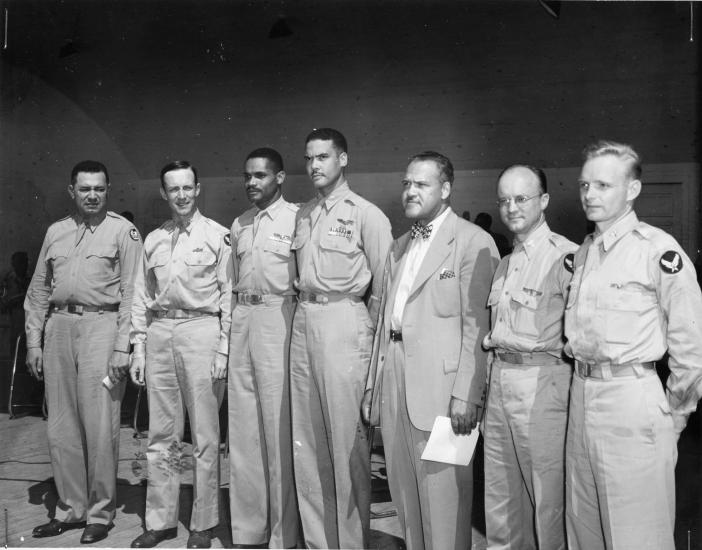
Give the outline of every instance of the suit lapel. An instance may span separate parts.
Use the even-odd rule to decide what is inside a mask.
[[[447,217],[441,225],[438,232],[434,238],[417,274],[412,288],[410,292],[410,297],[436,272],[444,261],[450,254],[455,234],[455,224],[457,217],[454,212],[450,212]]]

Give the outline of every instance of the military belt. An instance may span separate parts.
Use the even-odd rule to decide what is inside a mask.
[[[152,315],[157,318],[180,319],[185,319],[196,318],[206,316],[219,316],[219,312],[209,312],[196,310],[178,309],[170,309],[168,310],[151,310]]]
[[[111,304],[100,306],[93,306],[78,304],[51,304],[50,308],[50,312],[63,312],[81,315],[84,313],[92,313],[115,312],[119,310],[119,304]]]
[[[506,363],[524,365],[540,366],[561,364],[564,363],[563,359],[547,352],[521,352],[496,350],[495,355],[498,359]]]
[[[579,361],[575,361],[575,371],[581,378],[590,378],[607,379],[613,377],[638,376],[647,376],[655,373],[655,362],[632,363],[622,364],[598,363],[590,363]]]
[[[322,304],[345,301],[358,302],[362,301],[361,297],[353,295],[329,293],[324,294],[322,293],[313,293],[304,291],[300,291],[298,299],[302,302],[306,302]]]

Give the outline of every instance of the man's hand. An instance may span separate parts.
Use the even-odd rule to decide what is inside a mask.
[[[211,376],[213,380],[225,379],[227,375],[227,368],[228,356],[222,354],[216,351],[213,362],[211,366]]]
[[[33,377],[38,380],[43,380],[43,353],[40,347],[27,348],[26,362],[25,363]]]
[[[372,400],[373,390],[371,389],[366,389],[361,404],[361,410],[362,420],[366,425],[370,425],[370,420]]]
[[[121,351],[114,350],[108,363],[108,375],[112,383],[116,384],[123,380],[127,375],[129,367],[129,353]]]
[[[467,435],[475,428],[479,420],[479,413],[480,407],[452,396],[449,407],[449,412],[451,419],[452,428],[455,434],[460,435]]]
[[[131,378],[134,383],[139,386],[145,386],[145,355],[142,353],[132,353],[130,357],[130,368],[129,370]]]

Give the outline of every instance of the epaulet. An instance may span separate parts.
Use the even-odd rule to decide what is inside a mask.
[[[300,204],[299,203],[295,203],[285,202],[285,207],[289,210],[293,212],[297,212],[300,208]]]
[[[356,206],[361,206],[372,205],[372,203],[355,192],[349,189],[349,193],[342,200],[347,201]]]
[[[681,248],[676,239],[671,235],[665,231],[657,227],[651,225],[645,222],[640,221],[633,231],[651,243],[657,250],[677,249]]]
[[[570,253],[575,251],[578,247],[577,245],[565,237],[559,234],[551,232],[549,240],[558,250],[564,253]]]

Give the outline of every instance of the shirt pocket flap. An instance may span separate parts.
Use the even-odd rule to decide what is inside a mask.
[[[489,296],[487,304],[488,306],[492,307],[496,306],[499,302],[500,297],[502,292],[502,288],[491,289]]]
[[[606,289],[600,291],[597,296],[597,304],[598,308],[613,310],[637,312],[646,311],[656,304],[654,296],[639,290],[613,287]]]
[[[321,237],[320,242],[320,248],[327,250],[340,252],[346,254],[351,254],[355,252],[360,252],[355,239],[342,236],[330,235],[326,234]]]
[[[159,267],[164,266],[168,263],[169,259],[169,254],[166,252],[159,252],[161,253],[152,254],[147,263],[149,267]]]
[[[118,250],[116,246],[112,245],[113,246],[108,246],[96,248],[86,253],[86,257],[99,257],[103,258],[114,259],[118,257]]]
[[[458,370],[458,360],[452,359],[444,359],[443,362],[443,369],[445,374],[447,374],[455,372]]]
[[[512,301],[530,309],[535,309],[537,306],[537,298],[525,291],[521,290],[517,290],[512,293],[511,296]]]
[[[69,251],[67,247],[59,245],[53,244],[48,248],[46,255],[47,260],[54,260],[57,258],[64,258],[68,257]]]
[[[202,250],[204,251],[192,252],[185,255],[184,260],[185,264],[191,266],[208,266],[216,264],[216,255],[212,251],[206,250]]]

